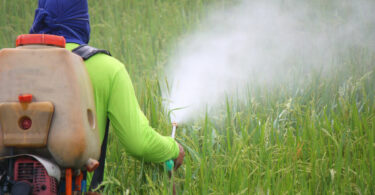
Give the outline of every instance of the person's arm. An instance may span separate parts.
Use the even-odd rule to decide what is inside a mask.
[[[162,136],[152,128],[140,108],[137,100],[134,91],[130,78],[125,68],[121,68],[113,78],[108,105],[108,116],[111,122],[112,127],[116,136],[118,136],[121,143],[129,154],[137,158],[152,162],[163,162],[170,159],[176,159],[179,155],[179,145],[170,137]]]

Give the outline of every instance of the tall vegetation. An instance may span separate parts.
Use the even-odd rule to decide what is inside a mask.
[[[341,67],[324,76],[320,71],[313,72],[302,87],[293,83],[282,84],[272,88],[265,88],[261,86],[249,86],[246,99],[230,94],[214,113],[210,112],[194,122],[183,124],[178,130],[177,139],[185,148],[187,153],[183,167],[176,172],[173,179],[179,194],[331,194],[336,193],[375,194],[375,74],[375,53],[365,49],[356,49],[343,54],[336,63]],[[154,128],[164,135],[169,135],[171,128],[168,113],[163,106],[159,82],[164,80],[162,72],[179,39],[194,28],[199,28],[200,21],[205,15],[210,6],[220,9],[233,2],[206,0],[148,0],[144,1],[128,0],[97,1],[89,1],[92,31],[90,45],[110,50],[112,54],[123,62],[132,78],[140,105]],[[171,183],[162,165],[138,161],[127,155],[115,136],[111,135],[106,166],[107,172],[104,184],[105,194],[138,193],[150,194],[171,193]],[[33,20],[33,16],[37,1],[17,0],[0,0],[0,48],[13,47],[16,36],[27,32]],[[316,5],[328,10],[323,1],[315,0]]]

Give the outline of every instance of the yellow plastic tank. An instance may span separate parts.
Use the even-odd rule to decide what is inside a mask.
[[[21,35],[17,40],[17,48],[7,48],[0,50],[0,156],[28,153],[38,155],[53,160],[62,167],[83,168],[90,159],[99,159],[100,151],[100,141],[96,121],[95,106],[91,82],[82,59],[78,56],[65,49],[65,40],[61,37],[50,35]]]

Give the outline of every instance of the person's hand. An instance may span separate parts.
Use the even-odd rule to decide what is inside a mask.
[[[179,155],[174,161],[174,170],[177,170],[182,164],[184,159],[185,153],[185,152],[182,146],[180,146],[182,145],[178,143],[179,147]]]

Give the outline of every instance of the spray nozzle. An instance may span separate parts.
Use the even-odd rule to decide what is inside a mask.
[[[176,122],[172,122],[172,132],[171,136],[174,140],[175,136],[176,130],[178,126]]]

